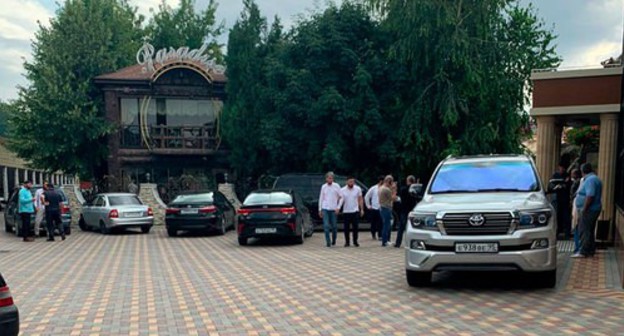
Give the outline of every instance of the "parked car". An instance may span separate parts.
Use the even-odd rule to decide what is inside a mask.
[[[205,191],[203,192],[196,192],[179,195],[169,204],[166,213],[165,221],[168,235],[172,237],[177,236],[178,231],[215,231],[222,235],[226,233],[228,229],[234,229],[235,225],[236,215],[235,208],[220,191]]]
[[[309,210],[304,204],[300,195],[296,192],[292,190],[283,190],[275,189],[273,190],[257,190],[248,195],[242,205],[238,212],[238,241],[240,245],[247,245],[248,239],[254,237],[258,238],[269,237],[282,237],[294,239],[296,243],[303,244],[304,238],[312,235],[314,231],[314,226],[311,219]]]
[[[21,229],[22,225],[20,216],[18,212],[18,195],[20,188],[15,188],[11,194],[8,201],[6,203],[6,208],[4,213],[5,223],[5,232],[15,232],[17,236],[21,236]],[[68,199],[61,188],[55,188],[55,190],[61,197],[63,201],[63,205],[61,209],[61,218],[66,236],[67,235],[71,234],[71,213]],[[47,228],[45,216],[40,226],[40,232],[34,234],[42,236],[46,236]],[[36,191],[43,187],[40,185],[35,185],[30,190],[34,198]],[[34,230],[35,214],[31,215],[31,230]]]
[[[104,234],[108,234],[117,229],[140,228],[143,233],[149,233],[153,225],[154,218],[152,209],[143,203],[136,194],[128,193],[103,193],[95,195],[92,202],[85,203],[79,218],[79,227],[84,231],[95,229]]]
[[[325,174],[286,174],[278,177],[274,182],[273,189],[282,189],[286,190],[290,189],[295,191],[301,195],[304,204],[308,209],[314,224],[318,226],[322,227],[322,220],[318,214],[318,203],[320,190],[325,181]],[[342,189],[346,184],[347,176],[335,175],[334,180]],[[369,225],[368,222],[369,217],[368,213],[368,209],[365,209],[366,214],[363,221],[360,222],[360,228],[364,229]],[[393,210],[392,228],[396,229],[399,217],[397,210]],[[355,184],[361,188],[363,197],[369,188],[360,181],[356,179]],[[338,215],[338,222],[342,222],[342,216]],[[395,209],[398,209],[398,203],[395,203]],[[343,225],[339,225],[340,230]]]
[[[15,304],[8,286],[0,273],[0,335],[7,336],[15,336],[19,334],[20,325],[19,320],[19,312],[17,307]]]
[[[429,284],[435,271],[523,271],[532,274],[534,284],[544,287],[554,287],[556,283],[557,252],[556,233],[556,218],[554,210],[547,198],[531,158],[524,155],[498,155],[449,158],[440,163],[424,193],[423,199],[409,215],[409,223],[406,233],[406,275],[409,286],[421,286]]]

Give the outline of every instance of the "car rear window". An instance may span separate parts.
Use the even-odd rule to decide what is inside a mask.
[[[522,192],[539,191],[539,185],[537,176],[530,162],[526,161],[483,161],[481,162],[451,163],[443,165],[437,173],[431,186],[430,193],[434,194],[439,193],[484,192],[508,191],[513,192]]]
[[[109,202],[111,206],[132,205],[142,205],[142,203],[137,196],[109,196]]]
[[[185,195],[180,195],[175,198],[172,202],[173,203],[213,203],[214,201],[214,193],[210,192],[212,193],[193,194]]]
[[[248,196],[245,200],[243,204],[244,206],[263,205],[277,205],[292,204],[293,200],[291,195],[285,192],[273,192],[269,193],[253,193]]]

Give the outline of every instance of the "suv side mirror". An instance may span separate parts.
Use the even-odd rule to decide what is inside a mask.
[[[423,185],[419,183],[417,184],[411,184],[408,191],[410,195],[416,198],[418,198],[422,197],[424,192],[423,189]]]

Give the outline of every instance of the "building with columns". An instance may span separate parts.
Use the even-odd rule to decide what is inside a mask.
[[[18,157],[12,152],[7,149],[0,140],[0,198],[7,200],[12,190],[20,185],[20,181],[31,180],[35,184],[40,185],[45,181],[49,181],[56,185],[70,184],[74,182],[74,177],[59,173],[51,173],[38,170],[29,167],[28,163]]]
[[[595,170],[603,183],[603,209],[600,219],[608,224],[608,241],[614,244],[618,252],[618,265],[624,280],[624,146],[623,77],[623,68],[621,62],[605,64],[603,68],[576,70],[563,70],[557,69],[535,70],[531,77],[534,87],[531,115],[537,122],[537,136],[536,164],[542,181],[548,181],[556,169],[561,156],[563,128],[588,125],[600,127],[599,145]]]

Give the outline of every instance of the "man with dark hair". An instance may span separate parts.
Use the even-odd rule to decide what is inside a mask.
[[[22,224],[21,232],[22,232],[23,241],[28,242],[34,241],[34,238],[30,236],[31,226],[31,215],[35,212],[34,208],[34,204],[35,198],[32,194],[30,190],[32,187],[32,182],[28,180],[23,182],[23,185],[19,192],[18,199],[18,212],[19,212]]]
[[[353,235],[353,242],[355,247],[359,247],[358,239],[359,231],[358,224],[359,226],[359,217],[363,216],[364,212],[362,192],[360,187],[355,184],[355,178],[350,175],[347,179],[347,185],[342,188],[342,199],[341,199],[343,210],[344,225],[345,247],[350,247],[350,232],[352,229]]]
[[[574,258],[583,258],[595,255],[595,232],[596,222],[602,209],[601,197],[602,191],[602,181],[596,176],[590,163],[586,163],[581,166],[581,171],[583,175],[583,180],[577,194],[575,204],[579,211],[580,217],[580,251],[572,256]]]
[[[562,235],[565,240],[569,240],[571,229],[571,220],[570,195],[571,181],[566,169],[561,163],[557,170],[553,175],[551,179],[555,182],[555,185],[550,186],[550,192],[555,194],[555,198],[553,204],[555,207],[557,214],[557,234]]]
[[[401,202],[400,207],[400,218],[395,245],[396,249],[400,247],[402,243],[403,234],[406,227],[408,215],[413,209],[416,205],[417,201],[416,197],[410,193],[410,189],[411,185],[416,183],[416,179],[413,175],[409,175],[406,180],[406,185],[402,187],[399,194]]]
[[[337,234],[337,216],[340,210],[340,206],[342,202],[342,194],[340,186],[334,182],[334,172],[329,172],[325,175],[326,181],[321,188],[319,199],[319,215],[323,220],[323,224],[326,242],[326,246],[330,247],[336,244]],[[331,234],[331,240],[330,237],[330,232]]]
[[[370,230],[373,240],[377,240],[377,236],[381,241],[382,235],[382,222],[380,212],[379,198],[378,191],[379,187],[383,185],[384,180],[385,176],[379,175],[377,184],[371,187],[367,192],[364,199],[366,207],[369,209]]]
[[[65,235],[60,213],[62,205],[62,197],[54,190],[54,186],[49,182],[47,190],[43,194],[45,202],[46,220],[48,237],[47,241],[54,241],[54,232],[57,228],[60,234],[61,234],[62,240],[65,240]]]

